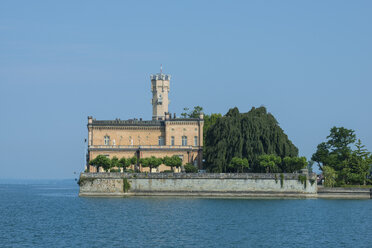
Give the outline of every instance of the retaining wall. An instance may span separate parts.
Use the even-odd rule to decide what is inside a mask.
[[[191,196],[214,197],[316,197],[317,191],[316,178],[316,174],[277,174],[255,173],[201,173],[197,174],[175,173],[153,173],[149,174],[141,173],[81,173],[79,182],[80,184],[80,196]],[[130,185],[130,189],[127,189],[124,184]]]
[[[372,189],[366,188],[329,188],[319,187],[318,190],[318,198],[324,198],[345,199],[371,199],[372,197]]]

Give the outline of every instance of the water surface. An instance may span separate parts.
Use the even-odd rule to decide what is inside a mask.
[[[78,198],[78,186],[75,181],[33,181],[17,184],[6,182],[0,185],[0,247],[7,247],[372,247],[372,200],[335,200],[313,199],[211,199],[187,198]]]

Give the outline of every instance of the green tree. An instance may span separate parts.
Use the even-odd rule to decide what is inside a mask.
[[[121,166],[120,162],[119,164],[119,159],[115,156],[113,157],[112,157],[110,165],[110,168],[117,167],[115,168],[120,168]]]
[[[131,164],[131,159],[127,159],[123,157],[119,160],[120,166],[121,167],[125,169],[123,170],[126,170],[128,166],[129,167]]]
[[[280,166],[282,161],[280,157],[273,154],[268,155],[266,154],[262,155],[260,155],[258,159],[259,159],[259,164],[261,168],[261,171],[263,171],[267,173],[276,173],[281,172]]]
[[[140,164],[141,163],[143,167],[150,167],[150,173],[152,172],[152,168],[156,168],[162,164],[163,163],[163,159],[159,158],[154,157],[156,156],[152,156],[147,158],[143,158],[140,160]]]
[[[313,173],[313,168],[314,162],[315,161],[312,160],[308,161],[307,168],[309,173]]]
[[[253,108],[247,113],[240,113],[237,108],[230,109],[226,115],[220,118],[216,118],[215,123],[210,126],[206,132],[204,144],[204,150],[205,166],[209,171],[218,172],[226,172],[233,157],[247,158],[250,166],[253,172],[263,172],[258,157],[264,154],[273,154],[282,158],[287,156],[295,158],[298,154],[298,149],[292,143],[280,127],[274,116],[267,112],[265,107],[259,108]]]
[[[141,158],[139,161],[139,162],[142,166],[143,167],[149,167],[149,162],[150,164],[149,158]],[[150,171],[151,173],[151,168]]]
[[[89,164],[94,166],[98,168],[98,167],[102,167],[106,172],[111,166],[111,160],[107,157],[103,155],[98,155],[97,157],[89,162]]]
[[[204,142],[206,140],[206,136],[209,129],[211,127],[216,123],[218,119],[222,117],[223,116],[219,113],[213,113],[209,115],[204,115],[204,119],[203,134],[203,138]]]
[[[167,156],[163,158],[163,161],[166,166],[170,166],[172,171],[174,171],[174,167],[178,167],[182,166],[182,159],[179,157],[175,155],[174,155],[171,157]]]
[[[189,108],[185,107],[183,110],[186,112],[181,113],[181,116],[184,118],[199,118],[200,115],[203,111],[203,107],[199,106],[196,106],[192,109],[194,110],[189,111]]]
[[[336,178],[337,176],[335,171],[332,167],[326,166],[323,167],[324,182],[324,186],[327,187],[331,187],[335,186],[336,182]]]
[[[246,172],[249,168],[249,163],[247,159],[245,158],[233,157],[231,161],[230,162],[229,167],[232,171],[237,172],[241,171],[239,172],[243,173],[245,170]]]
[[[300,170],[305,168],[307,165],[308,164],[306,158],[304,157],[285,157],[283,160],[281,168],[283,172],[290,173],[292,173]]]
[[[366,184],[369,172],[369,166],[371,162],[370,154],[360,140],[356,141],[356,136],[354,130],[343,128],[345,127],[334,127],[330,131],[330,135],[327,137],[327,141],[319,144],[315,153],[313,154],[312,159],[318,163],[320,169],[325,173],[324,168],[326,167],[332,168],[336,174],[335,181],[336,185],[341,185],[358,184],[356,185]],[[355,146],[355,150],[351,149]]]

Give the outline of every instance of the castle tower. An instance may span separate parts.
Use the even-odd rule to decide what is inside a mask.
[[[168,108],[169,102],[168,95],[170,87],[170,75],[164,74],[162,73],[162,69],[161,67],[160,73],[153,75],[150,76],[151,80],[152,102],[153,110],[153,114],[152,119],[155,120],[164,120],[165,118],[165,113],[168,113]]]

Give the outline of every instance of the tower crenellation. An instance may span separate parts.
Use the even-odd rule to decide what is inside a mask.
[[[170,88],[170,80],[171,76],[167,74],[163,74],[161,70],[160,73],[153,75],[150,76],[151,82],[152,100],[153,112],[152,119],[155,120],[164,120],[165,118],[165,113],[168,113],[169,98],[168,97],[169,92]]]

